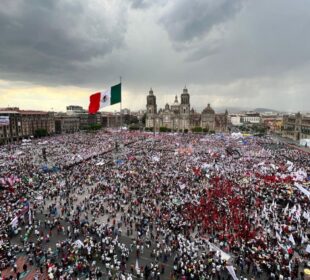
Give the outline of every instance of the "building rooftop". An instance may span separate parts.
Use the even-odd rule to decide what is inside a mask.
[[[0,108],[0,114],[17,114],[20,112],[16,111],[10,110],[12,111],[6,110],[1,110]]]
[[[41,115],[43,114],[47,115],[49,113],[45,111],[26,110],[20,110],[18,111],[20,114],[27,115],[35,115],[33,114],[37,115]]]

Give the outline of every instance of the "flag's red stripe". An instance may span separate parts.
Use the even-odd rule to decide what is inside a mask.
[[[97,112],[100,108],[100,96],[101,96],[100,92],[99,92],[92,94],[90,97],[90,102],[88,112],[89,110],[89,114],[93,114],[97,113]]]

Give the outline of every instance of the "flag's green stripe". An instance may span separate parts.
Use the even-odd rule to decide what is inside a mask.
[[[111,87],[111,105],[118,103],[122,102],[121,101],[121,83]]]

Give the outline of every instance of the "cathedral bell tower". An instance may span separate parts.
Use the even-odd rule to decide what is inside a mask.
[[[157,110],[156,97],[153,92],[152,87],[149,92],[149,95],[147,97],[147,115],[150,115],[157,114]]]
[[[181,94],[181,98],[180,113],[183,115],[189,115],[190,113],[190,96],[186,87],[186,85],[183,90],[183,93]]]

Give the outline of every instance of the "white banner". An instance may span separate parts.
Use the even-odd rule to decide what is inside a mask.
[[[29,221],[29,225],[32,225],[32,213],[31,208],[28,213]]]
[[[84,246],[83,242],[79,239],[75,241],[74,244],[75,245],[79,248],[84,247]]]
[[[220,248],[210,242],[208,242],[211,250],[214,251],[218,252],[221,256],[221,259],[226,260],[226,261],[230,259],[231,258],[230,255],[221,250]]]
[[[289,239],[290,242],[294,245],[296,245],[294,238],[292,234],[290,234]]]
[[[231,265],[227,266],[226,267],[228,271],[231,275],[234,280],[238,280],[238,279],[235,272],[234,267]]]
[[[295,183],[294,185],[303,193],[309,198],[310,198],[310,192],[299,184]]]
[[[0,125],[9,125],[10,123],[10,121],[9,116],[0,116]]]
[[[18,217],[17,216],[10,222],[12,223],[10,223],[13,229],[17,228],[18,226]]]

